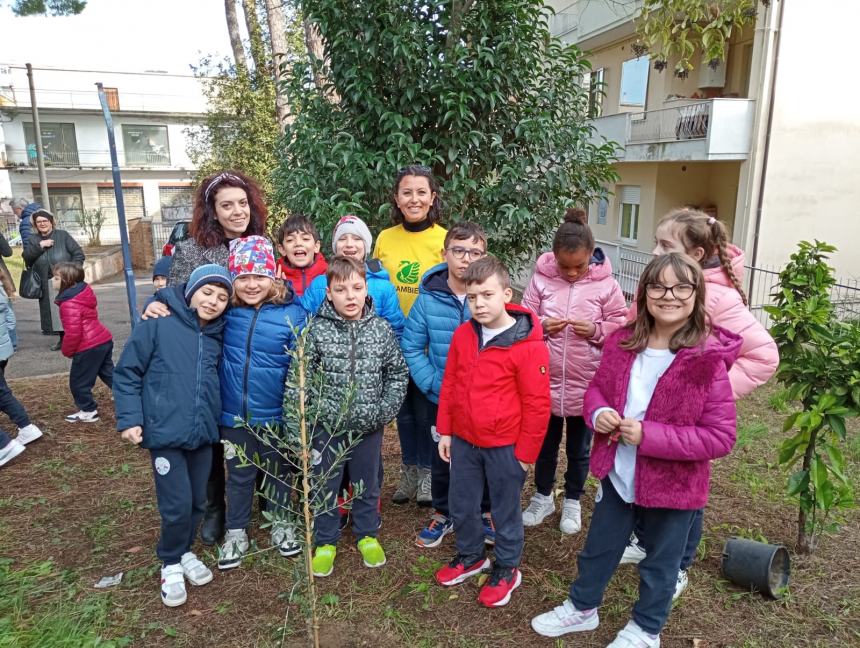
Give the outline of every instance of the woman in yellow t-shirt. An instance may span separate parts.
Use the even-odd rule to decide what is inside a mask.
[[[395,225],[379,233],[373,256],[378,259],[389,273],[396,290],[403,313],[408,317],[411,307],[418,295],[420,282],[425,272],[443,260],[444,241],[447,231],[438,224],[442,212],[439,185],[428,166],[407,166],[397,173],[392,193],[392,218]],[[431,468],[432,453],[437,451],[429,430],[436,422],[429,420],[429,402],[410,378],[406,399],[397,418],[397,424],[402,456],[400,483],[392,499],[395,504],[403,504],[415,498],[419,506],[430,506],[432,502],[431,489]]]

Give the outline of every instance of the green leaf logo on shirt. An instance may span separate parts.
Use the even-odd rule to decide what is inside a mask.
[[[396,276],[398,281],[405,284],[414,284],[418,282],[419,278],[419,272],[420,266],[419,262],[412,262],[405,260],[401,262],[401,266]]]

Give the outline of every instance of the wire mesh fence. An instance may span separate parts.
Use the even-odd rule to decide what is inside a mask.
[[[763,308],[773,302],[773,295],[778,288],[780,268],[766,266],[745,266],[745,274],[743,284],[746,291],[750,310],[766,329],[771,325],[770,315]],[[614,256],[613,273],[629,303],[634,299],[640,275],[653,256],[649,253],[618,245],[614,250],[609,250],[609,257]],[[837,282],[831,287],[830,298],[836,310],[837,317],[842,320],[860,320],[860,280],[849,278],[837,278]]]

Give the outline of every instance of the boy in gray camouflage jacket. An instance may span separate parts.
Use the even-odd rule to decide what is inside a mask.
[[[326,300],[310,324],[306,340],[307,376],[319,378],[311,392],[310,411],[316,413],[321,426],[315,433],[314,447],[320,454],[315,466],[319,474],[327,474],[324,493],[331,493],[328,510],[315,516],[313,569],[316,576],[323,577],[332,573],[340,532],[339,513],[333,502],[341,483],[343,471],[347,465],[353,483],[362,485],[352,503],[353,530],[365,567],[382,567],[387,559],[377,538],[380,485],[378,477],[384,426],[395,417],[404,399],[408,381],[408,369],[390,325],[376,314],[368,298],[365,265],[347,257],[334,257],[327,268]],[[358,442],[353,444],[348,457],[332,470],[339,446],[346,443],[348,433],[360,435]],[[295,399],[295,394],[288,389],[286,399]]]

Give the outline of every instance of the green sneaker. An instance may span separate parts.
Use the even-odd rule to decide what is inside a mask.
[[[314,576],[319,577],[328,577],[333,571],[333,565],[336,554],[336,547],[333,545],[323,545],[315,549],[312,561],[312,567]]]
[[[383,566],[386,562],[385,554],[381,546],[375,537],[366,536],[358,542],[358,548],[363,558],[364,565],[369,568],[375,568]]]

